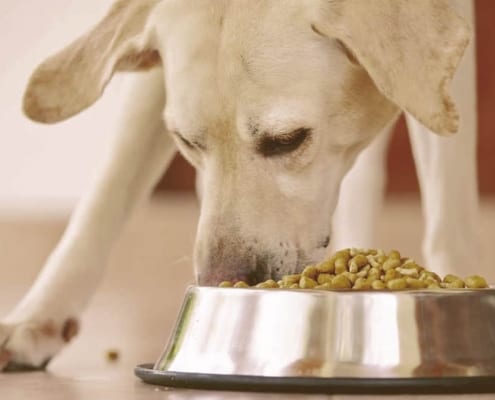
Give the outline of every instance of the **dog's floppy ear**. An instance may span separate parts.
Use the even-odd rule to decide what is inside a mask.
[[[151,30],[147,28],[147,22],[152,11],[160,0],[118,0],[103,20],[90,31],[57,54],[49,58],[36,69],[31,78],[25,93],[23,107],[27,116],[36,121],[48,123],[54,123],[68,118],[78,113],[92,104],[100,97],[105,87],[116,70],[137,70],[150,68],[161,63],[158,51],[151,46]]]
[[[470,38],[470,29],[466,22],[451,8],[447,0],[324,0],[324,4],[320,29],[328,36],[340,40],[367,71],[377,87],[383,94],[417,119],[432,131],[442,135],[448,135],[458,131],[459,115],[447,90]]]

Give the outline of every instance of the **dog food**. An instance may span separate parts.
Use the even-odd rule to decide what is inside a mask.
[[[397,250],[393,250],[388,253],[379,249],[357,249],[353,248],[339,251],[327,260],[315,265],[306,266],[300,274],[285,275],[277,282],[270,280],[259,283],[252,287],[261,288],[278,288],[301,289],[332,290],[346,289],[361,290],[452,289],[479,289],[488,288],[488,284],[483,277],[476,275],[470,276],[465,279],[449,274],[443,278],[417,264],[413,259],[402,256]],[[225,287],[248,288],[248,284],[242,281],[234,284],[228,281],[224,281],[218,286]]]
[[[106,351],[106,357],[107,361],[112,362],[117,362],[120,356],[119,350],[111,349]]]

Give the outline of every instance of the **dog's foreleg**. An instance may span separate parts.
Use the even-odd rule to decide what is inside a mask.
[[[460,131],[451,138],[440,137],[430,132],[409,115],[407,119],[421,190],[425,223],[425,232],[423,248],[426,263],[429,268],[445,273],[469,274],[471,268],[479,268],[478,217],[478,197],[476,155],[477,136],[476,103],[476,77],[475,44],[473,38],[464,56],[453,82],[452,93],[460,112],[461,118]],[[454,2],[470,21],[474,21],[474,9],[472,1],[463,0]]]
[[[60,242],[48,259],[37,280],[18,306],[10,313],[0,326],[0,367],[16,365],[40,366],[47,362],[77,331],[80,314],[90,299],[102,277],[105,263],[113,242],[136,204],[148,195],[175,153],[175,147],[171,137],[166,132],[161,117],[165,102],[162,70],[157,69],[137,77],[131,88],[131,97],[126,105],[123,121],[110,155],[89,192],[78,205]]]
[[[340,190],[338,204],[333,217],[331,248],[335,250],[351,247],[371,248],[377,247],[375,229],[379,213],[382,206],[386,180],[386,154],[392,127],[389,126],[375,138],[373,142],[359,155],[354,165],[344,178]]]

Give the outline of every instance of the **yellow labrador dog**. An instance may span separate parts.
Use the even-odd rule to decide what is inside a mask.
[[[178,150],[196,167],[200,175],[201,213],[193,261],[198,283],[209,286],[225,279],[259,280],[294,272],[325,255],[330,240],[332,214],[336,207],[341,183],[361,152],[404,111],[437,135],[448,136],[458,131],[459,115],[447,90],[471,36],[467,23],[443,0],[118,0],[103,20],[94,29],[40,65],[31,78],[24,99],[24,112],[34,120],[52,124],[73,116],[96,102],[115,72],[150,70],[138,75],[118,140],[98,181],[76,209],[63,238],[49,258],[35,285],[0,326],[0,368],[8,369],[18,365],[42,367],[77,333],[78,319],[101,278],[111,245],[134,206],[148,195]],[[363,204],[367,199],[357,191]]]

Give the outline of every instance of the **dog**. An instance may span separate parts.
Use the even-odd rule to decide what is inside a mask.
[[[383,148],[384,138],[400,112],[406,112],[416,128],[449,137],[459,129],[459,114],[447,90],[470,39],[470,25],[444,0],[315,0],[309,3],[298,0],[117,0],[105,18],[86,34],[41,64],[33,73],[25,93],[23,107],[28,118],[45,123],[55,123],[75,115],[97,101],[116,71],[144,71],[136,76],[118,137],[106,164],[92,188],[76,208],[65,232],[30,291],[0,325],[0,369],[42,367],[78,333],[79,317],[101,279],[110,247],[135,205],[148,196],[178,150],[197,168],[201,211],[194,253],[194,264],[198,285],[215,285],[222,280],[257,281],[299,271],[305,265],[322,259],[332,239],[332,216],[338,202],[339,188],[343,184],[339,215],[356,213],[356,204],[367,212],[367,194],[356,189],[355,179],[376,183],[366,166],[366,150]],[[429,132],[416,142],[424,201],[432,217],[431,253],[445,254],[446,246],[464,240],[454,235],[444,238],[444,222],[461,210],[450,209],[438,193],[439,181],[428,182],[428,165],[436,163],[435,151],[445,146],[443,137],[429,144]],[[356,233],[343,217],[336,223],[338,240],[359,242],[370,224],[363,220]],[[446,258],[438,263],[446,265],[452,261]],[[463,243],[459,249],[473,246]]]

